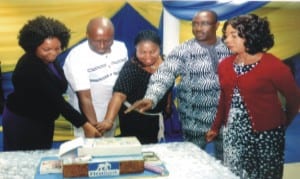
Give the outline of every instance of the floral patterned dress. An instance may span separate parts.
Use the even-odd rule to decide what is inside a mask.
[[[240,178],[263,179],[271,178],[272,179],[282,178],[282,174],[283,168],[281,167],[284,160],[284,137],[285,133],[283,127],[279,127],[271,130],[259,132],[252,130],[251,121],[250,117],[247,111],[247,107],[240,93],[238,86],[236,86],[233,93],[231,107],[229,114],[228,122],[224,130],[223,143],[224,141],[224,164],[230,168],[232,172],[239,176]],[[243,65],[233,64],[235,71],[238,75],[245,75],[258,65],[259,61],[253,64]],[[271,112],[270,110],[265,112]]]

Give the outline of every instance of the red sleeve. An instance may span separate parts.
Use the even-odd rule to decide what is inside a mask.
[[[213,123],[211,127],[211,130],[218,132],[221,127],[223,123],[226,123],[226,100],[224,88],[222,85],[223,75],[226,75],[226,69],[229,68],[225,65],[227,64],[231,61],[233,61],[230,59],[234,57],[228,57],[221,62],[218,67],[219,80],[221,91],[219,102],[217,109],[217,111],[216,116]],[[229,75],[228,72],[227,75]]]

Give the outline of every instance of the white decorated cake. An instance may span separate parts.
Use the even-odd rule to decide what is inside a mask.
[[[110,156],[131,155],[141,155],[142,150],[142,146],[138,139],[135,137],[108,137],[104,138],[86,138],[82,147],[78,148],[78,156],[84,156],[88,155],[97,156]]]
[[[59,152],[59,155],[62,159],[62,171],[63,177],[90,177],[117,176],[122,174],[133,173],[140,173],[144,171],[144,159],[142,153],[142,146],[136,137],[105,137],[103,138],[78,138],[67,142],[61,145]]]

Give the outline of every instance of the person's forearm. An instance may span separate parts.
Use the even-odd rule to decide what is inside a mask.
[[[104,118],[104,120],[109,122],[113,123],[116,117],[117,116],[122,104],[126,99],[126,97],[125,95],[121,93],[115,92],[112,97],[109,103],[106,114]]]
[[[92,101],[92,96],[91,98],[90,90],[86,90],[82,91],[78,91],[77,94],[79,101],[79,106],[82,113],[88,120],[92,125],[96,125],[97,123],[97,118],[96,114]]]
[[[92,125],[96,125],[97,123],[97,119],[95,111],[93,105],[90,103],[83,103],[81,104],[80,105],[80,109],[83,114]]]
[[[152,101],[152,109],[156,106],[159,101],[161,100],[168,90],[174,83],[176,78],[176,72],[179,68],[177,61],[173,59],[172,61],[168,60],[164,61],[164,63],[158,68],[160,69],[153,74],[152,74],[149,80],[146,92],[144,96],[144,99],[148,99]]]

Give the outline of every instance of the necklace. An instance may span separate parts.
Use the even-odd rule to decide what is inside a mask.
[[[247,64],[251,64],[255,63],[261,59],[262,57],[262,53],[258,53],[254,55],[251,55],[243,56],[237,55],[235,59],[235,63],[240,66],[243,66]]]

